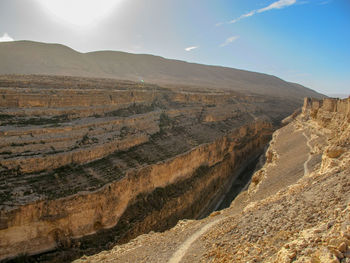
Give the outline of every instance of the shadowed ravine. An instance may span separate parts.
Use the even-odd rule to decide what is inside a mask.
[[[257,167],[258,164],[261,165],[259,162],[262,153],[260,152],[248,159],[233,173],[228,182],[220,187],[221,188],[217,195],[216,195],[208,206],[204,207],[197,219],[202,219],[206,217],[214,211],[218,211],[229,207],[231,203],[240,192],[245,189],[249,184],[252,176]]]
[[[258,157],[253,158],[239,175],[236,180],[234,180],[233,184],[232,184],[228,193],[224,195],[222,200],[218,206],[215,210],[216,211],[224,209],[230,206],[230,205],[237,195],[242,191],[246,189],[249,184],[253,174],[256,169],[260,159],[261,155],[256,156]]]

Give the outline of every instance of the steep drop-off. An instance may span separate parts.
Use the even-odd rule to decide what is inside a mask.
[[[253,95],[243,95],[235,92],[200,90],[184,87],[180,90],[130,82],[120,82],[111,80],[39,76],[0,76],[0,98],[1,116],[0,137],[0,259],[31,255],[53,250],[52,254],[37,255],[36,260],[68,261],[84,254],[91,254],[124,242],[149,231],[163,231],[175,225],[179,219],[199,217],[210,203],[227,190],[224,186],[238,176],[238,172],[262,152],[276,124],[295,109],[298,105],[291,100]]]
[[[83,257],[76,262],[167,262],[171,263],[186,262],[263,262],[282,263],[301,262],[320,263],[341,263],[350,262],[350,100],[325,99],[321,101],[313,99],[305,99],[302,113],[289,119],[290,123],[275,132],[266,153],[266,162],[262,168],[255,173],[247,190],[242,192],[227,209],[214,213],[202,220],[182,220],[173,228],[163,233],[153,233],[141,236],[127,243],[90,257]]]

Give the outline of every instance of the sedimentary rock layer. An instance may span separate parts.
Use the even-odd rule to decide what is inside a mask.
[[[194,218],[221,190],[221,185],[232,179],[238,169],[262,150],[273,130],[273,125],[292,112],[297,105],[291,101],[268,97],[241,94],[218,90],[214,92],[183,87],[179,90],[144,84],[106,80],[34,76],[30,78],[21,76],[0,77],[1,136],[0,149],[0,258],[14,257],[22,253],[34,254],[60,247],[79,246],[77,241],[88,235],[100,233],[106,229],[117,229],[120,243],[150,230],[163,230],[172,226],[182,217]],[[118,232],[121,226],[129,231]],[[141,208],[146,206],[150,208],[145,211]]]
[[[180,221],[175,227],[163,233],[152,233],[141,236],[123,245],[116,246],[109,250],[90,257],[83,256],[78,262],[186,262],[271,262],[275,263],[308,262],[332,263],[349,262],[350,256],[350,124],[350,99],[341,100],[329,99],[321,101],[306,99],[302,113],[294,118],[289,124],[275,132],[266,153],[266,163],[254,175],[247,191],[243,191],[233,202],[230,207],[222,211],[213,213],[205,219]]]

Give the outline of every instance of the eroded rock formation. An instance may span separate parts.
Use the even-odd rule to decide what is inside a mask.
[[[173,228],[163,233],[154,233],[140,236],[126,244],[117,246],[93,256],[80,258],[77,262],[168,262],[172,263],[183,262],[265,262],[282,263],[301,262],[337,263],[350,262],[350,98],[342,100],[333,99],[317,100],[306,99],[301,114],[297,116],[287,125],[274,133],[267,152],[265,165],[255,173],[248,189],[240,194],[227,209],[215,212],[203,220],[182,220]]]
[[[108,236],[113,240],[101,240],[104,249],[152,230],[162,231],[174,226],[180,218],[194,218],[202,213],[202,209],[225,190],[222,186],[233,180],[238,170],[262,152],[276,124],[295,109],[297,104],[291,101],[257,95],[246,96],[238,93],[218,90],[214,92],[203,89],[184,87],[180,90],[139,83],[66,77],[22,76],[6,76],[0,78],[1,135],[0,150],[0,259],[26,254],[31,255],[58,248],[74,250],[78,256],[87,251],[90,240]]]

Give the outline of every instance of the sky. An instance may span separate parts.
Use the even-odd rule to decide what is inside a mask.
[[[0,41],[25,40],[53,43],[61,43],[81,52],[87,52],[99,50],[112,50],[151,54],[198,63],[224,66],[271,74],[288,81],[299,83],[325,94],[343,94],[350,95],[350,0],[344,0],[0,0]]]

